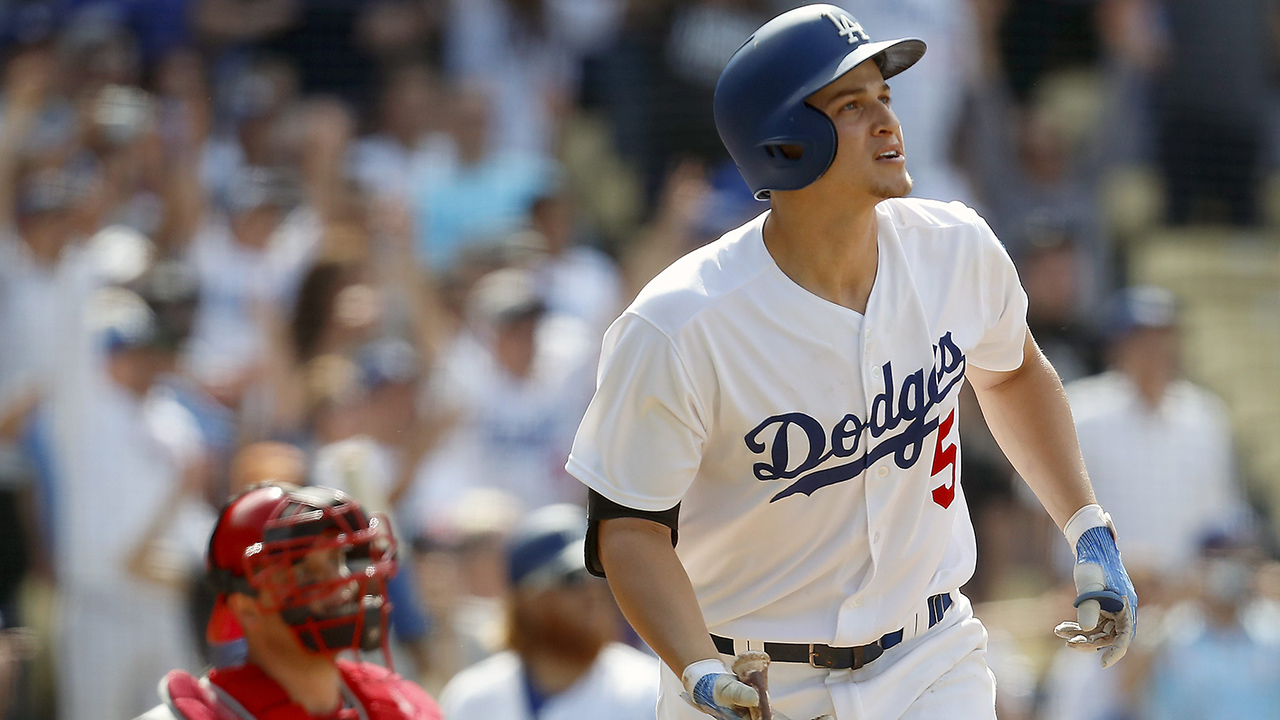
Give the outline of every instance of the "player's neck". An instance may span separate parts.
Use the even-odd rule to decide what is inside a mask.
[[[341,700],[341,675],[332,659],[318,655],[304,654],[284,656],[280,653],[250,648],[249,660],[280,685],[291,699],[312,715],[322,715],[333,712],[339,707]]]
[[[863,313],[876,275],[878,255],[877,235],[878,226],[874,204],[844,205],[836,212],[827,206],[817,209],[794,198],[774,198],[764,229],[764,243],[778,267],[797,284],[821,298]]]

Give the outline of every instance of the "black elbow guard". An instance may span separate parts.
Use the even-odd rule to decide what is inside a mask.
[[[679,503],[670,509],[659,511],[646,511],[634,509],[615,503],[594,490],[590,490],[588,501],[588,526],[585,547],[585,560],[588,571],[596,577],[605,577],[605,572],[599,558],[598,535],[599,523],[604,520],[619,518],[634,517],[649,520],[670,528],[671,533],[672,547],[676,546],[678,539],[678,529]]]

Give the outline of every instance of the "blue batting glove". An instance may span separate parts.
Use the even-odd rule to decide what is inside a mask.
[[[740,720],[749,717],[750,708],[759,707],[759,694],[755,689],[739,680],[734,674],[730,673],[720,660],[709,659],[690,664],[682,673],[682,681],[686,690],[684,698],[700,711],[719,720]]]
[[[1101,661],[1104,668],[1114,665],[1126,652],[1136,632],[1138,599],[1130,578],[1124,568],[1116,542],[1114,527],[1109,516],[1098,505],[1089,505],[1078,511],[1063,530],[1076,553],[1076,562],[1073,573],[1078,595],[1074,603],[1078,613],[1077,622],[1064,622],[1055,629],[1055,634],[1066,640],[1068,647],[1085,651],[1103,650]]]

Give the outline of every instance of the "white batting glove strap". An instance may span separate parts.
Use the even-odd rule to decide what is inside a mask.
[[[1110,516],[1097,504],[1090,504],[1081,508],[1072,516],[1064,527],[1063,532],[1073,553],[1076,551],[1080,537],[1089,529],[1096,527],[1106,527],[1110,529],[1113,537],[1118,539],[1114,525]]]
[[[720,720],[737,720],[748,717],[748,708],[759,706],[759,695],[755,689],[741,682],[730,672],[722,661],[715,659],[708,659],[692,663],[682,672],[682,683],[686,691],[683,697],[700,711]]]

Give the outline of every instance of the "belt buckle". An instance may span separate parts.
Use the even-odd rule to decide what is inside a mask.
[[[836,662],[835,655],[829,646],[818,644],[809,644],[809,662],[812,667],[821,668],[834,669]]]

